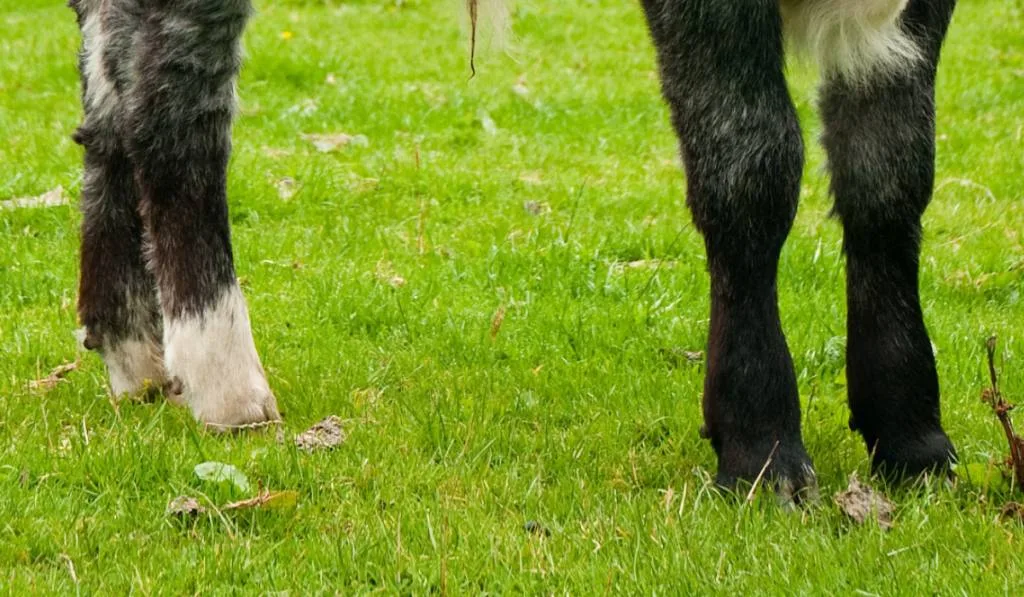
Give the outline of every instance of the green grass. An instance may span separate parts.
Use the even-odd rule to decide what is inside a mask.
[[[999,506],[1011,496],[962,484],[891,489],[898,508],[893,531],[847,524],[830,499],[853,470],[866,474],[867,457],[859,437],[848,431],[843,382],[844,298],[840,230],[830,218],[811,69],[792,66],[792,88],[809,145],[800,212],[780,265],[781,308],[804,402],[804,435],[826,499],[796,515],[777,508],[770,496],[743,506],[709,488],[715,454],[698,436],[702,369],[677,355],[705,346],[708,304],[702,244],[686,212],[677,154],[638,5],[616,0],[520,1],[512,53],[485,51],[470,82],[458,3],[426,1],[262,2],[249,30],[230,180],[234,242],[259,348],[285,416],[283,445],[270,433],[223,437],[203,433],[184,410],[161,404],[113,404],[105,395],[105,371],[97,355],[79,353],[74,338],[79,214],[74,206],[0,211],[0,519],[0,591],[10,593],[352,592],[737,593],[1022,594],[1024,524],[999,520]],[[965,462],[986,462],[1006,452],[1001,432],[978,395],[985,382],[983,338],[999,334],[1003,391],[1024,403],[1024,221],[1022,171],[1024,112],[1024,19],[1019,1],[963,0],[950,30],[939,80],[938,167],[935,199],[927,214],[921,282],[925,316],[938,354],[945,423]],[[82,153],[68,138],[80,117],[74,55],[78,41],[73,15],[56,0],[0,0],[0,199],[40,194],[60,184],[77,201]],[[228,461],[268,488],[299,491],[298,508],[178,522],[164,515],[168,500],[183,493],[225,501],[231,492],[199,483],[192,468],[204,460]],[[347,420],[348,441],[331,453],[302,454],[290,437],[332,412]],[[365,134],[369,146],[318,154],[302,133]],[[26,383],[77,357],[82,365],[49,393],[29,390]],[[275,185],[286,176],[297,181],[294,198],[280,199]],[[533,520],[551,531],[547,539],[523,530]],[[505,320],[493,338],[491,321],[502,308]]]

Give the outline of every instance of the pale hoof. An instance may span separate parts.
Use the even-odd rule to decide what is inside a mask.
[[[203,313],[165,321],[166,367],[174,381],[172,385],[198,421],[215,430],[223,431],[259,427],[280,419],[275,397],[269,387],[253,341],[245,302],[239,288],[235,286],[228,289],[220,299]]]

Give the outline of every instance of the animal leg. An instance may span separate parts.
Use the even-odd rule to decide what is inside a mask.
[[[279,413],[254,344],[246,304],[236,277],[231,246],[226,190],[232,116],[236,101],[234,87],[241,62],[239,42],[251,9],[249,0],[120,0],[134,3],[146,14],[136,40],[133,84],[129,92],[129,146],[141,192],[141,212],[149,241],[149,255],[159,290],[167,371],[197,419],[215,428],[228,428],[279,419]]]
[[[120,68],[128,59],[125,41],[130,38],[134,24],[131,19],[112,10],[108,3],[95,0],[82,0],[71,3],[78,15],[83,40],[79,60],[82,82],[82,97],[85,119],[73,138],[85,148],[85,166],[81,200],[82,218],[78,312],[85,331],[84,346],[100,353],[108,368],[111,391],[116,395],[160,388],[166,382],[161,341],[161,314],[157,303],[155,279],[146,268],[143,255],[143,226],[138,213],[139,195],[123,136],[124,101],[122,94],[126,84]]]
[[[896,474],[912,474],[947,466],[956,454],[940,423],[939,386],[932,347],[924,324],[918,289],[921,217],[932,195],[934,172],[934,83],[940,48],[953,8],[953,0],[913,0],[902,15],[903,26],[920,48],[922,57],[911,68],[877,76],[868,83],[848,81],[828,72],[821,92],[821,111],[825,125],[824,144],[827,150],[836,212],[843,225],[847,272],[848,333],[847,358],[847,385],[852,427],[861,433],[872,456],[873,469]]]
[[[738,480],[753,481],[763,470],[784,494],[814,490],[815,475],[801,438],[799,401],[794,369],[778,316],[776,279],[779,255],[795,216],[803,164],[803,146],[799,127],[783,74],[781,19],[777,3],[749,0],[710,3],[703,0],[644,0],[643,4],[660,63],[663,89],[680,142],[687,176],[687,199],[695,224],[704,236],[711,282],[711,310],[703,404],[706,433],[718,457],[717,483],[732,487]]]

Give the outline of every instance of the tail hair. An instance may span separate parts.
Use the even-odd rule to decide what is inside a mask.
[[[470,32],[470,63],[471,75],[475,76],[476,72],[475,61],[478,42],[478,34],[482,29],[492,34],[499,46],[503,46],[509,27],[509,18],[510,12],[507,0],[466,0],[466,5],[469,18]]]
[[[863,83],[880,75],[895,74],[906,70],[920,60],[920,51],[911,35],[902,27],[901,18],[909,0],[781,0],[781,6],[787,35],[796,46],[814,56],[822,69],[827,73],[837,75],[852,83]]]

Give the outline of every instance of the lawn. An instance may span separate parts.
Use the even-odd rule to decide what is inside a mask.
[[[1024,594],[1024,523],[999,517],[1008,492],[966,481],[883,488],[897,506],[893,529],[849,523],[831,500],[854,470],[867,477],[868,454],[846,424],[844,373],[845,310],[840,228],[830,215],[812,68],[793,63],[790,81],[809,147],[800,211],[780,264],[781,309],[804,404],[804,438],[819,473],[823,499],[795,514],[779,509],[769,492],[749,504],[713,490],[714,453],[698,436],[703,367],[692,355],[707,342],[708,286],[701,239],[689,222],[676,146],[659,93],[653,54],[637,3],[618,0],[518,1],[509,51],[483,48],[470,81],[461,3],[436,0],[261,1],[247,34],[229,189],[237,269],[248,299],[258,347],[285,417],[282,430],[225,437],[203,432],[184,408],[109,400],[101,359],[77,348],[75,306],[81,151],[69,138],[80,117],[75,59],[78,36],[73,14],[59,0],[0,0],[0,200],[37,196],[62,186],[68,205],[0,209],[0,593],[388,592],[429,593]],[[1002,459],[1007,442],[980,394],[987,382],[983,340],[997,334],[1002,388],[1008,399],[1024,402],[1024,7],[1011,0],[962,0],[951,27],[938,80],[938,159],[935,198],[926,216],[921,282],[925,316],[937,354],[946,427],[965,464]],[[210,507],[251,495],[229,485],[199,481],[193,467],[206,460],[232,464],[266,489],[298,492],[295,507],[219,512],[184,520],[165,514],[169,500],[185,494]],[[291,438],[331,413],[343,419],[347,439],[333,451],[301,452]],[[60,364],[79,362],[53,389],[29,387]],[[342,133],[355,140],[325,153],[309,135]]]

